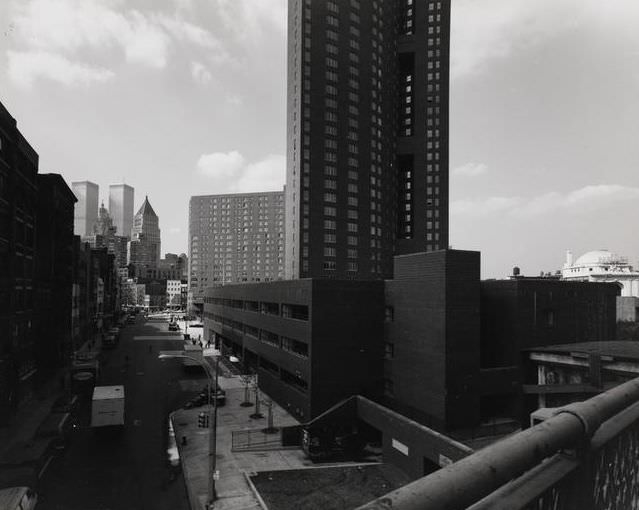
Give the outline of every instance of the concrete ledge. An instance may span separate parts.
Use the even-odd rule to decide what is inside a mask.
[[[253,483],[251,479],[251,474],[246,472],[243,472],[244,476],[253,494],[259,503],[261,507],[265,510],[268,510],[268,508],[262,497],[260,495]]]
[[[176,445],[177,447],[183,474],[188,499],[191,510],[200,510],[197,505],[197,497],[194,490],[193,484],[189,484],[189,468],[187,464],[184,460],[185,458],[183,454],[182,447],[181,436],[178,435],[178,429],[176,424],[175,415],[180,411],[177,411],[170,413],[169,418],[171,422],[175,437]]]

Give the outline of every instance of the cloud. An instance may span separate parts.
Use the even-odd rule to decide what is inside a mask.
[[[636,40],[636,28],[639,21],[639,4],[634,0],[613,0],[606,4],[606,9],[602,9],[600,0],[563,0],[559,3],[555,0],[483,0],[479,2],[475,0],[457,0],[452,4],[451,27],[451,78],[456,79],[476,73],[492,60],[507,57],[514,53],[536,45],[548,39],[589,24],[601,28],[602,24],[607,25],[605,30],[619,35],[623,33],[632,38],[631,43]]]
[[[120,0],[15,0],[12,5],[12,22],[15,27],[16,41],[23,52],[46,52],[66,60],[77,67],[89,67],[80,63],[81,57],[102,56],[109,50],[120,50],[127,62],[159,69],[166,67],[172,49],[177,42],[205,50],[213,63],[223,63],[231,60],[223,45],[209,31],[177,17],[154,12],[146,14],[134,9],[123,9],[124,2]]]
[[[284,184],[285,178],[286,161],[284,155],[279,155],[271,154],[262,160],[248,165],[244,173],[238,181],[237,187],[239,191],[244,192],[269,191],[275,191],[282,190]]]
[[[243,100],[240,96],[236,95],[231,95],[227,97],[226,96],[226,101],[229,105],[234,106],[240,106],[243,104]]]
[[[473,177],[481,175],[487,172],[487,164],[470,162],[456,168],[452,171],[453,175],[456,175]]]
[[[62,56],[42,51],[30,51],[24,52],[8,51],[8,75],[13,82],[21,86],[30,87],[37,78],[42,77],[69,86],[104,82],[113,78],[114,73],[108,69],[93,67],[70,61]]]
[[[138,63],[152,67],[159,68],[163,68],[166,66],[168,49],[170,45],[170,39],[166,32],[161,29],[158,25],[138,12],[135,11],[131,13],[130,23],[130,31],[126,34],[124,39],[120,41],[123,45],[127,61]]]
[[[259,44],[267,29],[274,29],[281,33],[286,33],[287,25],[287,9],[286,0],[216,0],[216,11],[225,27],[230,32],[234,34],[236,38],[250,45]]]
[[[488,215],[512,210],[520,204],[521,200],[519,197],[491,197],[484,199],[475,199],[469,200],[465,199],[453,201],[450,207],[451,214],[456,215],[461,215],[465,214],[472,215]]]
[[[171,234],[177,234],[182,232],[182,229],[178,227],[172,227],[167,231]]]
[[[191,63],[191,73],[194,80],[198,83],[204,85],[210,83],[212,79],[212,75],[208,68],[201,63],[195,61]]]
[[[284,155],[271,154],[259,161],[251,163],[247,163],[244,157],[237,151],[232,151],[227,153],[214,153],[202,155],[199,159],[196,166],[199,173],[209,178],[215,187],[216,193],[233,192],[253,192],[281,190],[284,184],[286,163]]]
[[[590,185],[566,193],[550,192],[541,195],[530,197],[490,197],[485,199],[459,200],[451,202],[451,215],[481,215],[504,214],[521,218],[528,218],[555,213],[586,214],[612,207],[622,202],[639,201],[639,188],[619,185]]]
[[[197,164],[197,168],[199,172],[209,177],[216,178],[223,178],[223,179],[235,177],[243,168],[245,161],[243,156],[238,151],[233,151],[226,153],[220,152],[202,155],[198,160]]]

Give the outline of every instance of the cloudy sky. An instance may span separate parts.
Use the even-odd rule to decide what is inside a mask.
[[[40,154],[40,172],[60,172],[68,181],[89,180],[100,184],[103,197],[110,184],[124,181],[136,188],[136,209],[147,194],[160,219],[164,251],[187,251],[188,202],[190,195],[280,189],[284,182],[286,0],[0,0],[0,100],[17,119],[21,130]],[[635,226],[639,202],[639,1],[627,0],[452,0],[451,123],[451,242],[455,248],[482,250],[482,277],[504,277],[518,264],[526,275],[559,268],[569,247],[577,255],[592,249],[608,248],[639,262],[639,237]]]

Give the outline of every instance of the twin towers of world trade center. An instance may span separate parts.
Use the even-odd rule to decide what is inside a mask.
[[[289,0],[288,29],[288,71],[286,221],[286,278],[380,279],[392,277],[393,255],[440,250],[448,248],[448,130],[450,1],[404,0]]]

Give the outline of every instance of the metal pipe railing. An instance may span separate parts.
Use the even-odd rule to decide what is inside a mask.
[[[596,431],[600,425],[639,400],[639,377],[585,401],[574,403],[557,410],[554,416],[533,427],[506,438],[428,476],[417,480],[362,506],[357,510],[462,510],[539,464],[544,459],[563,449],[572,449],[585,444]]]

